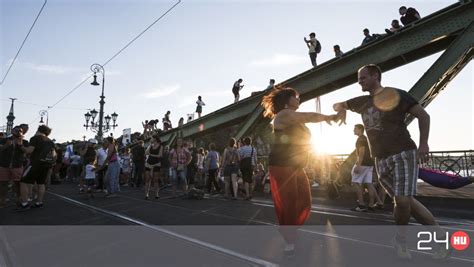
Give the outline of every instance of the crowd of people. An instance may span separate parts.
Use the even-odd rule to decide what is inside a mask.
[[[191,141],[186,141],[180,138],[171,146],[163,144],[158,135],[153,135],[145,148],[145,143],[142,139],[132,147],[123,147],[120,151],[113,137],[107,137],[101,142],[95,139],[64,146],[54,144],[48,137],[52,130],[45,125],[39,126],[37,133],[28,141],[23,138],[29,127],[23,124],[14,128],[10,137],[0,139],[0,207],[4,207],[8,190],[11,189],[18,210],[27,210],[32,207],[43,207],[45,187],[52,182],[61,182],[77,184],[79,188],[78,192],[94,199],[99,192],[107,198],[116,196],[121,187],[134,187],[143,190],[145,199],[160,199],[160,189],[171,187],[172,197],[185,196],[192,190],[202,190],[203,194],[220,195],[230,199],[251,199],[254,189],[261,192],[269,178],[262,162],[257,161],[257,149],[253,147],[250,136],[238,141],[232,138],[222,155],[216,149],[215,144],[211,143],[206,149],[202,147],[196,148]]]

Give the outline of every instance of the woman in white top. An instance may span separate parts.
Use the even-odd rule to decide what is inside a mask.
[[[196,164],[197,168],[196,178],[196,182],[200,187],[204,185],[204,176],[203,178],[204,170],[204,161],[205,157],[204,150],[201,146],[201,148],[199,148],[197,155],[197,160]]]
[[[202,101],[201,96],[198,96],[198,100],[196,102],[197,106],[196,109],[196,113],[198,113],[198,118],[202,117],[201,116],[202,110],[202,106],[206,104]]]
[[[128,186],[131,170],[131,163],[130,154],[130,150],[131,149],[127,148],[122,156],[121,161],[122,159],[122,179],[121,179],[124,184],[124,186]]]

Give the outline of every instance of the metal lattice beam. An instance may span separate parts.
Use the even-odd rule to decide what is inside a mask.
[[[442,91],[446,88],[446,87],[461,71],[472,59],[474,51],[474,21],[462,34],[458,36],[448,48],[423,75],[412,88],[409,92],[424,108]],[[408,116],[406,122],[408,124],[413,120],[413,116]]]
[[[306,101],[318,96],[329,93],[354,83],[357,81],[357,69],[365,64],[374,63],[379,65],[385,71],[396,68],[446,49],[461,32],[474,20],[474,4],[470,2],[463,3],[458,2],[415,23],[397,33],[365,46],[357,48],[345,53],[343,57],[331,60],[322,64],[317,67],[296,76],[282,83],[295,88],[300,92],[302,101]],[[262,96],[266,93],[262,92],[236,103],[223,108],[182,126],[162,134],[163,140],[168,140],[175,131],[180,131],[184,138],[205,134],[210,131],[217,131],[227,126],[243,123],[238,134],[244,136],[261,118],[262,110],[259,106]]]

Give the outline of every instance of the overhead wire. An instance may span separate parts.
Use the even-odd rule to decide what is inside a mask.
[[[101,66],[103,66],[107,65],[109,63],[113,60],[127,48],[147,31],[152,27],[165,16],[174,9],[177,5],[181,3],[181,0],[179,0],[152,23],[142,31],[135,37],[116,53]],[[87,81],[94,75],[92,74],[88,76],[78,84],[74,87],[66,94],[57,101],[52,105],[48,107],[48,111],[49,110],[56,107],[56,105],[63,101],[66,98],[78,89]],[[38,116],[34,121],[35,121],[41,116]]]
[[[179,4],[181,3],[181,0],[177,0],[179,1],[172,6],[158,18],[141,32],[116,53],[109,59],[104,63],[103,62],[102,66],[105,66],[113,60],[127,48],[134,42],[139,38],[154,25],[165,16]],[[78,89],[83,84],[93,76],[93,74],[90,74],[87,78],[82,81],[71,90],[64,96],[51,106],[53,108],[59,103],[65,99],[68,96]]]
[[[2,80],[0,83],[1,86],[3,84],[11,69],[16,60],[24,45],[31,32],[34,27],[44,8],[47,2],[47,0],[45,0],[45,1],[39,12],[36,17],[26,36],[23,41],[21,45],[13,59]]]
[[[33,103],[29,102],[26,102],[17,100],[16,99],[15,104],[20,104],[36,106],[45,108],[52,107],[47,105],[41,104]],[[58,109],[62,109],[79,110],[87,110],[87,108],[71,107],[55,107]],[[10,102],[11,102],[11,100],[6,98],[0,98],[1,101]]]

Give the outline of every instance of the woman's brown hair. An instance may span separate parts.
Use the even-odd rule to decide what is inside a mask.
[[[279,112],[285,108],[285,106],[289,101],[291,97],[298,97],[298,92],[292,88],[288,87],[276,86],[270,92],[270,93],[264,96],[261,104],[264,109],[264,116],[266,117],[273,118]]]

